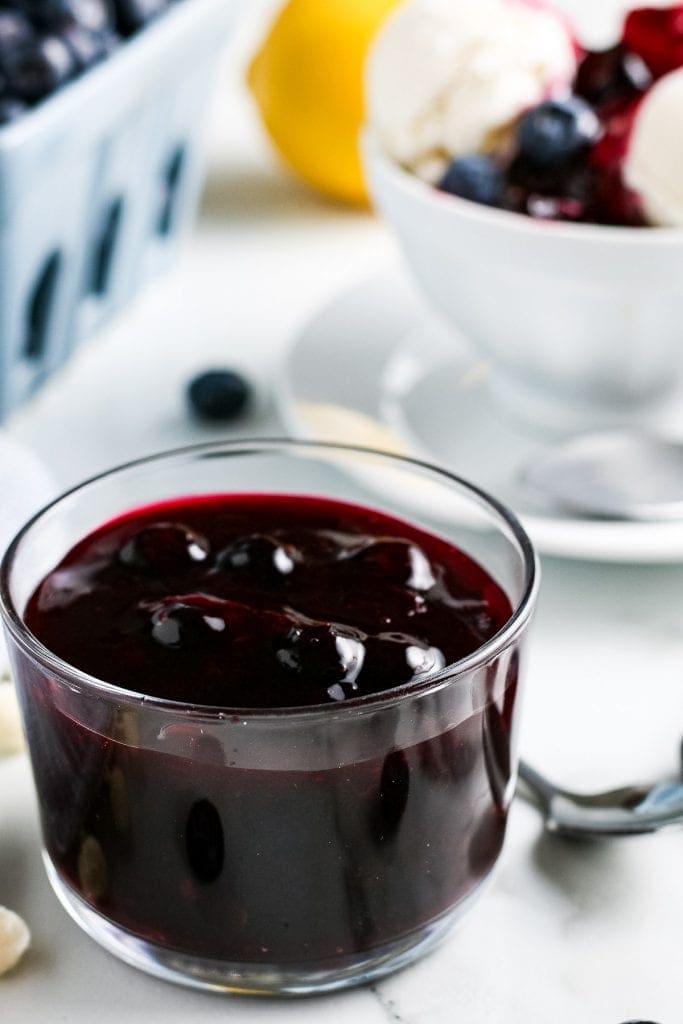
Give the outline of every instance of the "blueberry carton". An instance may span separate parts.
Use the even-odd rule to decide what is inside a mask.
[[[148,277],[169,263],[183,230],[193,222],[202,178],[202,114],[228,30],[235,18],[241,0],[109,0],[4,0],[0,10],[0,419],[24,400],[65,361],[78,343],[118,311]]]

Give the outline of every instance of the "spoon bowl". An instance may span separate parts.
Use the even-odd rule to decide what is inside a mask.
[[[520,482],[529,495],[560,510],[589,517],[639,521],[683,521],[683,442],[643,431],[623,429],[582,434],[560,443],[533,462],[529,462],[520,472]]]
[[[544,816],[546,829],[553,833],[576,837],[622,836],[652,832],[676,825],[683,825],[683,780],[664,780],[648,785],[629,785],[616,789],[590,794],[577,794],[555,785],[525,761],[520,761],[518,792],[537,806]]]

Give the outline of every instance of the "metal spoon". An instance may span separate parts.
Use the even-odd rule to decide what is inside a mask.
[[[544,815],[546,829],[551,832],[577,837],[615,836],[653,832],[670,826],[683,824],[683,782],[675,780],[640,786],[635,785],[593,794],[577,794],[556,786],[526,762],[520,761],[518,793],[538,806]]]
[[[683,519],[683,442],[643,431],[624,429],[583,434],[559,443],[534,461],[524,466],[519,474],[520,483],[530,495],[552,504],[563,510],[587,516],[615,519],[655,521]]]

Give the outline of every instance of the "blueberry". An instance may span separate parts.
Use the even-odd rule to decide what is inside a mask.
[[[78,24],[73,23],[61,29],[61,37],[69,48],[76,62],[79,71],[83,71],[107,57],[118,45],[118,39],[112,31],[93,31]]]
[[[77,67],[72,53],[64,41],[56,36],[45,36],[20,47],[3,62],[10,92],[20,99],[29,103],[37,101],[48,95],[64,84],[75,74]]]
[[[213,883],[222,874],[225,852],[225,844],[223,828],[219,812],[213,803],[203,799],[194,803],[190,809],[185,827],[185,841],[188,860],[193,874],[202,883]]]
[[[575,158],[597,140],[600,132],[599,121],[589,104],[576,95],[566,99],[546,101],[526,112],[521,119],[518,128],[519,153],[536,166],[552,168]]]
[[[410,681],[415,681],[444,668],[446,661],[441,649],[431,646],[421,639],[397,630],[388,630],[369,637],[366,643],[367,650],[368,672],[376,671],[383,677],[391,680],[391,687],[402,685]]]
[[[209,549],[208,541],[203,536],[183,525],[170,523],[156,523],[137,532],[124,543],[118,554],[119,561],[128,568],[148,573],[158,574],[184,570],[205,560]]]
[[[213,629],[211,622],[220,623],[218,617],[214,616],[208,620],[202,609],[193,606],[182,600],[167,600],[152,606],[151,627],[151,637],[159,645],[173,651],[204,647],[212,632],[217,635],[218,631]],[[219,632],[224,632],[225,626]]]
[[[373,839],[379,844],[390,840],[397,831],[406,809],[410,786],[410,769],[406,754],[401,750],[394,750],[385,757],[382,768],[378,793],[371,821]]]
[[[12,53],[32,39],[33,35],[32,26],[24,15],[18,11],[0,9],[0,62],[1,64],[5,55],[11,57]]]
[[[15,120],[24,113],[27,109],[26,105],[19,100],[12,97],[0,97],[0,125],[4,125]]]
[[[275,657],[280,667],[295,678],[316,682],[332,701],[342,701],[357,694],[359,677],[363,667],[365,656],[364,634],[354,628],[334,623],[328,624],[315,623],[294,626],[286,635],[275,642]]]
[[[114,6],[116,27],[121,34],[125,36],[131,35],[142,28],[149,22],[162,13],[169,4],[169,0],[114,0]]]
[[[250,398],[250,389],[248,383],[240,374],[228,369],[216,369],[201,373],[190,382],[187,393],[190,407],[197,416],[203,419],[216,422],[233,420],[243,412]]]
[[[353,554],[353,560],[362,564],[364,568],[380,576],[384,582],[399,586],[407,586],[419,591],[427,591],[435,584],[435,578],[429,560],[423,551],[416,545],[402,539],[386,538],[369,543]]]
[[[446,663],[444,655],[440,649],[420,642],[408,645],[405,650],[405,658],[414,679],[439,671],[444,668]]]
[[[59,30],[63,25],[73,22],[95,31],[100,31],[113,25],[113,15],[107,0],[22,0],[22,6],[24,11],[36,27],[43,30]]]
[[[255,534],[237,539],[220,552],[216,559],[218,569],[227,572],[236,571],[246,573],[255,577],[273,581],[291,574],[297,562],[301,562],[301,554],[293,545],[281,542],[277,539],[267,535]]]
[[[523,156],[517,156],[509,166],[507,174],[509,185],[519,186],[528,193],[556,196],[565,196],[587,201],[594,187],[594,172],[588,161],[581,158],[575,159],[567,164],[542,167]]]
[[[504,176],[500,167],[488,156],[481,154],[472,154],[454,159],[447,169],[438,186],[443,191],[484,205],[499,206],[502,200],[504,185]]]
[[[85,29],[95,32],[104,32],[113,30],[113,13],[109,3],[104,0],[64,0],[69,10],[70,18]]]

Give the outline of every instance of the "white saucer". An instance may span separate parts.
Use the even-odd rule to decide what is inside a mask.
[[[280,409],[289,431],[297,437],[360,444],[425,458],[477,483],[516,510],[541,553],[603,561],[654,562],[683,561],[683,523],[648,523],[570,518],[536,507],[516,482],[519,472],[533,454],[545,449],[551,440],[504,412],[488,385],[486,364],[474,360],[467,350],[426,311],[406,277],[397,271],[361,284],[341,295],[318,314],[295,341],[286,358],[281,377]],[[669,427],[679,433],[683,424],[672,422]],[[671,410],[683,409],[680,395]]]

